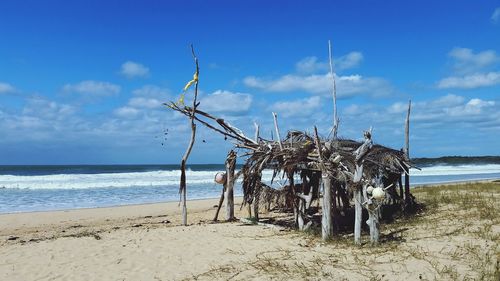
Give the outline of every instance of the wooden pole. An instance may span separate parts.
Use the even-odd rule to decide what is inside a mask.
[[[234,189],[233,191],[234,183],[234,173],[236,161],[236,154],[232,149],[228,154],[225,165],[226,167],[226,174],[225,191],[224,195],[226,204],[226,221],[230,221],[235,219],[234,214]]]
[[[331,180],[330,176],[326,173],[322,174],[323,193],[323,197],[322,212],[323,210],[322,219],[322,240],[325,241],[333,238],[334,233],[333,220],[332,199],[333,197]]]
[[[409,124],[410,120],[411,104],[411,100],[409,100],[408,108],[405,123],[405,154],[408,158],[409,161],[409,154],[410,156],[409,149]]]
[[[186,163],[190,154],[195,141],[196,132],[195,115],[196,109],[198,105],[197,99],[198,91],[198,84],[199,68],[198,59],[195,54],[193,46],[191,45],[192,56],[193,56],[196,68],[196,71],[194,77],[195,88],[194,92],[193,105],[192,110],[190,114],[191,134],[190,142],[184,155],[181,161],[181,168],[180,189],[180,193],[182,209],[182,225],[187,226],[187,217],[186,194],[186,190],[187,186],[186,181]]]
[[[254,218],[257,223],[259,220],[259,207],[260,195],[262,187],[260,181],[257,183],[256,184],[254,192],[253,206],[254,212]]]
[[[274,112],[272,112],[273,117],[274,121],[274,124],[277,137],[277,140],[279,144],[281,150],[283,150],[283,146],[281,141],[280,132],[279,134],[279,129],[277,121],[277,114]]]
[[[254,121],[255,133],[255,141],[258,145],[259,141],[259,125],[255,122]]]
[[[338,122],[339,120],[337,114],[337,102],[336,89],[336,85],[335,74],[333,64],[333,58],[332,51],[331,42],[329,39],[328,43],[329,51],[329,58],[330,74],[332,78],[332,82],[333,106],[333,119],[334,117],[333,124],[333,138],[337,140]]]
[[[370,240],[372,246],[378,244],[379,236],[379,209],[378,207],[381,202],[379,202],[369,197],[368,196],[366,188],[367,188],[367,185],[363,185],[362,189],[363,199],[363,203],[368,212],[369,217],[367,223],[369,227],[370,231]]]
[[[368,209],[369,217],[370,236],[370,240],[372,245],[377,245],[379,241],[379,208],[378,208],[373,209],[372,207]]]
[[[402,180],[402,176],[400,175],[398,180],[399,190],[399,196],[401,200],[400,202],[404,200],[404,192]]]
[[[321,170],[322,174],[323,196],[322,209],[322,238],[324,241],[328,240],[332,238],[334,233],[333,222],[333,218],[332,201],[333,197],[332,188],[331,177],[329,175],[322,157],[322,149],[316,126],[314,128],[315,137],[315,141],[318,152],[318,156]]]
[[[217,207],[217,211],[216,212],[213,220],[214,222],[218,220],[218,216],[222,205],[224,201],[225,193],[225,185],[222,191],[220,199],[219,198],[219,203]]]
[[[361,243],[361,234],[362,212],[362,194],[360,188],[357,186],[355,186],[354,196],[355,210],[355,217],[354,236],[354,240],[355,244],[360,245]],[[363,171],[363,164],[358,165],[357,163],[356,166],[356,170],[354,176],[353,183],[358,186],[361,179]]]
[[[361,243],[361,234],[362,212],[362,202],[363,198],[361,189],[362,187],[360,183],[363,173],[363,164],[364,158],[369,151],[372,147],[373,143],[372,143],[370,131],[365,131],[364,135],[365,139],[364,143],[354,152],[355,156],[356,165],[356,169],[353,177],[354,191],[355,215],[355,219],[354,238],[355,244],[360,245]]]
[[[408,105],[408,109],[407,114],[405,125],[405,155],[408,161],[410,160],[409,145],[409,126],[410,118],[411,104],[411,100],[410,100]],[[411,202],[410,187],[410,183],[409,170],[407,166],[403,164],[405,171],[405,203],[408,204]]]

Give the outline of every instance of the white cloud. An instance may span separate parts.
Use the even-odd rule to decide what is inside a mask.
[[[168,89],[159,87],[154,85],[146,85],[138,89],[132,91],[133,94],[137,96],[149,97],[153,98],[162,99],[168,99],[170,94],[170,92]]]
[[[218,90],[213,93],[205,97],[200,100],[200,109],[209,112],[214,112],[227,114],[231,115],[235,115],[242,114],[248,112],[251,106],[252,102],[252,96],[248,94],[244,93],[235,93],[228,91],[222,90]]]
[[[123,63],[121,67],[121,74],[129,78],[144,77],[149,75],[149,68],[139,63],[137,63],[132,61],[128,61],[124,63]]]
[[[336,70],[342,71],[340,70],[350,69],[356,67],[362,62],[363,58],[363,54],[360,52],[350,52],[350,53],[346,55],[341,57],[337,60],[336,59],[335,64]]]
[[[454,60],[454,70],[458,73],[463,74],[467,74],[472,73],[486,69],[488,67],[500,62],[500,58],[494,50],[488,50],[476,53],[475,53],[470,49],[466,48],[462,48],[456,47],[450,51],[448,55]]]
[[[101,97],[108,96],[112,96],[118,94],[122,88],[120,86],[107,82],[88,80],[87,81],[83,81],[76,84],[67,84],[63,86],[63,91],[69,93],[77,93],[85,95],[97,96]]]
[[[492,22],[496,23],[500,22],[500,7],[499,7],[495,9],[491,17]]]
[[[447,77],[443,79],[438,82],[437,87],[443,89],[452,88],[456,88],[469,89],[483,87],[492,86],[500,84],[500,72],[490,72],[488,73],[480,73],[462,76]]]
[[[389,113],[396,114],[406,112],[408,108],[408,104],[406,103],[401,102],[397,102],[389,106],[388,111]],[[351,112],[345,112],[349,114]]]
[[[138,108],[152,109],[156,109],[162,107],[162,104],[164,101],[163,102],[159,100],[154,98],[135,97],[131,99],[130,99],[128,103],[131,107]]]
[[[454,122],[458,121],[463,122],[472,123],[492,118],[494,119],[498,117],[498,112],[495,114],[495,101],[491,101],[475,98],[467,99],[461,96],[451,94],[432,100],[417,102],[412,105],[414,113],[414,119],[418,121],[432,122],[437,123]]]
[[[447,110],[451,117],[452,116],[462,116],[475,115],[479,115],[483,113],[485,109],[492,107],[495,105],[495,101],[486,101],[479,99],[475,98],[470,100],[464,105],[453,107]]]
[[[270,92],[281,92],[302,91],[314,94],[331,95],[331,74],[315,74],[304,76],[289,74],[273,80],[268,80],[252,76],[246,77],[243,81],[246,86],[261,89]],[[370,94],[376,96],[382,96],[390,94],[393,90],[389,83],[384,79],[373,77],[369,77],[365,78],[360,75],[351,75],[347,76],[336,76],[337,88],[337,94],[339,98],[352,96],[362,94]]]
[[[48,99],[42,96],[31,96],[24,99],[25,104],[22,109],[14,110],[4,114],[0,120],[0,130],[9,132],[3,140],[8,142],[12,141],[16,142],[46,140],[50,139],[59,140],[66,137],[70,138],[76,131],[80,131],[81,125],[86,122],[78,118],[76,114],[78,109],[71,105],[56,102]]]
[[[76,107],[70,105],[57,103],[58,102],[48,100],[42,97],[38,96],[34,96],[29,98],[26,105],[23,110],[23,115],[35,116],[47,120],[53,120],[51,119],[61,120],[66,118],[72,115],[77,111]]]
[[[356,104],[352,104],[342,109],[342,112],[346,114],[347,115],[357,115],[363,112],[364,111],[364,107]]]
[[[122,107],[115,109],[113,113],[117,116],[123,118],[134,118],[138,116],[140,112],[138,109],[131,107],[127,106],[123,106],[125,107]]]
[[[424,151],[429,147],[447,149],[458,144],[470,144],[483,145],[488,142],[484,139],[484,134],[488,134],[488,136],[497,135],[500,127],[500,103],[493,100],[482,99],[475,97],[467,97],[450,94],[436,98],[412,102],[412,108],[410,122],[412,143],[415,150]],[[352,105],[346,108],[341,108],[340,135],[344,136],[349,135],[354,138],[358,137],[361,130],[369,126],[373,126],[376,132],[382,132],[374,134],[376,141],[397,148],[403,144],[404,121],[408,104],[407,102],[397,102],[389,105]]]
[[[270,108],[270,110],[276,112],[284,117],[299,116],[306,116],[311,114],[322,106],[321,99],[319,96],[314,96],[309,98],[292,101],[283,101],[274,103]]]
[[[306,57],[297,62],[295,66],[297,72],[302,73],[307,73],[305,74],[313,73],[318,71],[322,71],[323,72],[328,70],[330,65],[326,62],[319,62],[317,57],[315,56],[309,56],[311,57]]]
[[[113,112],[114,116],[127,120],[127,126],[131,126],[129,120],[133,119],[138,122],[142,121],[146,124],[158,123],[161,118],[168,115],[166,109],[163,105],[164,102],[168,101],[169,90],[167,89],[152,85],[147,85],[132,91],[135,96],[129,99],[126,105],[115,109]],[[119,120],[114,120],[118,122],[107,122],[108,126],[123,126]]]
[[[0,94],[6,93],[10,93],[15,92],[16,89],[11,85],[9,83],[1,82],[0,83]]]
[[[309,56],[311,57],[306,57],[296,63],[295,68],[298,73],[307,74],[319,72],[329,72],[329,64],[327,61],[323,62],[318,60],[317,56]],[[362,62],[363,58],[363,54],[360,52],[351,52],[346,55],[342,56],[337,59],[334,59],[334,71],[340,71],[353,68],[358,66]]]

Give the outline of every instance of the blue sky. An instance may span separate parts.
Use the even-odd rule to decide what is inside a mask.
[[[270,136],[272,128],[272,112],[277,112],[282,133],[289,129],[311,130],[316,124],[323,135],[327,135],[332,123],[332,105],[328,72],[328,39],[332,40],[339,96],[340,136],[355,139],[362,138],[362,131],[372,126],[375,142],[399,149],[403,146],[406,103],[412,99],[411,157],[431,157],[447,155],[499,155],[500,137],[500,1],[171,1],[0,1],[0,164],[75,164],[178,163],[188,142],[190,130],[187,119],[162,106],[162,102],[177,99],[194,72],[189,43],[194,43],[200,62],[200,108],[222,117],[253,136],[253,121],[261,124],[263,137]],[[190,163],[221,163],[232,144],[200,125],[196,144],[190,159]]]

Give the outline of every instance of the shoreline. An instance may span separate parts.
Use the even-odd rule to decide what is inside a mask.
[[[21,214],[30,213],[37,214],[35,213],[56,212],[63,212],[83,210],[96,209],[104,209],[121,208],[139,206],[159,205],[179,203],[178,201],[159,201],[157,202],[153,202],[137,203],[118,205],[101,206],[93,207],[70,208],[64,209],[40,210],[29,211],[9,212],[0,212],[0,217],[3,215],[8,215]],[[191,202],[220,199],[217,197],[207,197],[209,198],[204,198],[188,199],[187,202]],[[243,196],[234,196],[235,200],[239,198],[243,198]]]
[[[106,224],[110,222],[122,222],[125,220],[140,220],[146,217],[156,218],[167,217],[174,224],[180,221],[181,209],[177,202],[164,202],[160,203],[151,203],[105,207],[72,209],[62,210],[7,213],[0,214],[0,237],[6,235],[15,230],[21,229],[26,226],[30,228],[42,228],[48,225],[62,226],[77,225],[83,223],[94,223],[100,225]],[[187,201],[188,213],[188,222],[192,222],[200,219],[208,219],[214,215],[216,207],[219,201],[218,197],[209,199],[196,199]],[[238,209],[243,197],[235,197],[235,209]],[[210,213],[208,217],[204,217],[203,213]],[[221,210],[220,218],[223,218],[223,210]],[[32,219],[36,216],[36,220]]]
[[[181,210],[178,200],[169,202],[144,203],[110,206],[83,208],[75,208],[59,210],[48,210],[21,212],[5,213],[0,213],[0,236],[10,230],[22,227],[28,225],[32,227],[49,224],[73,223],[74,217],[79,221],[104,221],[130,219],[137,219],[148,216],[165,216],[168,214],[173,217],[173,222],[180,218]],[[208,220],[214,213],[220,198],[187,199],[188,209],[188,220],[191,213],[195,214],[195,219],[199,219],[199,213],[213,211],[210,216],[203,218]],[[500,180],[496,179],[465,181],[450,182],[435,184],[426,184],[411,187],[421,189],[428,187],[473,184],[494,182]],[[235,209],[239,209],[243,196],[235,196]],[[32,217],[37,217],[37,223],[32,221]],[[223,206],[219,218],[223,218]]]
[[[66,208],[58,209],[36,210],[23,211],[7,212],[0,212],[0,218],[5,215],[24,214],[36,213],[53,212],[64,212],[78,210],[101,209],[112,208],[116,208],[138,206],[144,206],[160,204],[174,204],[179,202],[176,200],[174,201],[164,201],[152,202],[138,203],[126,204],[110,205],[91,207],[82,207]],[[486,182],[491,182],[495,181],[500,180],[500,177],[494,177],[492,178],[488,178],[469,180],[464,180],[446,181],[434,183],[426,183],[411,185],[410,188],[420,188],[428,186],[437,186],[444,185],[442,186],[457,184],[481,183]],[[219,199],[220,195],[216,197],[199,198],[193,199],[188,199],[188,202],[193,202],[207,200],[212,200]],[[235,196],[235,199],[244,197],[242,196]]]

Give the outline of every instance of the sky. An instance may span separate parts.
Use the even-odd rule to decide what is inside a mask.
[[[313,131],[315,125],[322,136],[327,137],[333,123],[331,79],[328,62],[328,39],[332,44],[337,89],[340,137],[361,140],[364,130],[373,127],[373,142],[399,149],[404,145],[404,123],[408,102],[412,101],[410,133],[410,157],[435,157],[449,155],[500,155],[500,1],[188,1],[53,1],[2,0],[0,4],[0,164],[178,164],[190,139],[189,120],[161,104],[178,100],[186,83],[193,78],[194,66],[189,44],[194,45],[200,64],[199,89],[200,109],[226,120],[250,136],[254,134],[254,121],[260,125],[262,137],[270,138],[273,127],[272,112],[276,112],[282,136],[289,130]],[[200,125],[189,163],[223,163],[227,152],[234,144]],[[186,94],[187,102],[193,95],[190,89]]]

